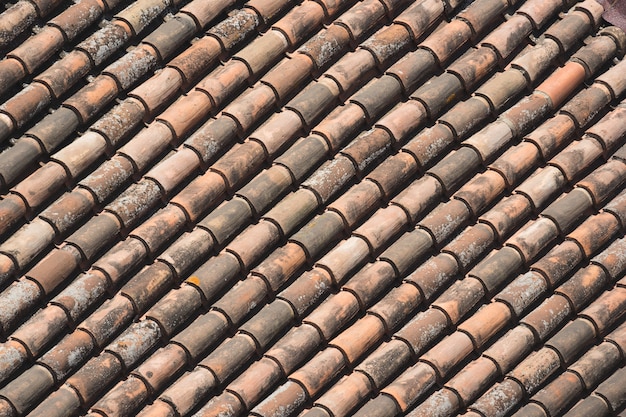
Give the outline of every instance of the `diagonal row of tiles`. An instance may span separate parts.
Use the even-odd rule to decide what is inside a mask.
[[[351,219],[350,221],[349,215],[345,214],[344,215],[340,209],[339,212],[343,214],[344,219],[346,222],[350,222],[350,226],[354,225],[358,220],[359,219]],[[445,182],[443,183],[447,190],[449,188],[454,189],[454,180],[450,183],[446,183],[445,177],[443,180]],[[431,110],[432,112],[433,105],[427,106],[431,103],[427,103],[422,109],[422,113],[426,113],[426,110]],[[574,119],[577,124],[579,119],[584,121],[585,117],[586,116],[581,114],[579,115],[578,113],[575,115],[580,116],[577,120],[575,116]],[[420,102],[424,102],[424,100],[423,96],[416,95],[416,96]],[[597,109],[591,109],[594,110],[590,112],[586,117],[590,118]],[[604,37],[604,39],[601,38],[601,41],[605,41],[609,40],[609,42],[614,42],[609,39],[611,37]],[[589,66],[589,64],[592,64],[591,66],[593,67],[593,61],[589,63],[585,63],[585,66]],[[596,65],[601,66],[602,61],[600,59],[600,61],[596,63]],[[435,174],[435,176],[441,180],[442,180],[441,175],[439,175]],[[350,153],[346,153],[343,155],[347,155],[351,156],[354,154]],[[479,152],[481,148],[480,145],[472,145],[474,146],[478,146]],[[605,97],[610,100],[610,93],[609,96],[608,97],[605,93]],[[487,156],[485,160],[489,159],[489,155],[485,155]],[[600,45],[600,43],[596,45],[596,48],[592,48],[597,50],[597,45]],[[366,167],[364,166],[360,168],[362,170]],[[312,185],[311,188],[312,189],[316,190],[315,189]],[[575,108],[575,105],[570,107]],[[578,70],[580,74],[580,69],[578,69]],[[330,199],[330,196],[326,197]],[[585,67],[582,71],[584,72]],[[558,52],[558,48],[556,48],[557,50]],[[592,94],[594,93],[590,93],[588,94]],[[250,210],[249,208],[246,210]],[[584,126],[584,123],[580,123],[583,124]],[[564,43],[568,44],[565,42],[564,42]],[[614,45],[613,48],[615,48]],[[598,90],[597,87],[596,90]],[[593,92],[596,93],[596,91]],[[441,98],[438,99],[441,100]],[[357,103],[359,103],[358,100]],[[600,105],[600,103],[597,104]],[[332,269],[331,272],[333,272]],[[601,98],[600,101],[602,100]]]
[[[14,242],[16,242],[19,246],[20,242],[24,242],[18,237],[22,236],[19,232],[13,239],[5,243],[6,244],[2,247],[10,247],[10,245]],[[12,252],[19,253],[22,258],[27,255],[26,254],[26,249],[24,248],[18,247],[12,250],[14,251]],[[210,179],[220,178],[214,173],[215,172],[210,171],[207,175]],[[36,231],[36,228],[32,226],[34,222],[25,228],[27,233],[29,229],[33,230],[34,228]],[[190,210],[185,214],[189,215],[194,214],[194,211]],[[229,164],[225,163],[230,161],[226,158],[226,162],[225,161],[224,165],[228,165]],[[102,234],[98,234],[97,238],[102,238]],[[205,180],[204,182],[200,182],[202,186],[203,185],[207,182]],[[80,244],[79,247],[84,252],[85,252],[84,247],[80,247]],[[197,191],[192,187],[191,192]],[[55,253],[59,254],[64,252],[59,251]],[[178,201],[176,200],[178,199],[174,198],[174,202]],[[292,168],[292,172],[296,171]],[[70,237],[69,241],[71,242],[72,240]],[[94,252],[93,248],[90,252]],[[197,197],[197,193],[195,193],[196,198]],[[137,235],[142,236],[140,233]],[[150,247],[153,245],[147,245]],[[8,323],[9,321],[10,320],[5,321]],[[253,209],[255,208],[253,204]],[[63,211],[59,210],[57,210],[61,212]],[[149,239],[143,239],[145,240],[143,241],[147,240]],[[269,176],[271,177],[271,173]],[[72,271],[68,271],[66,272],[70,272]],[[63,213],[67,214],[66,212]],[[263,181],[263,179],[260,180]],[[176,209],[176,207],[173,208]],[[163,239],[163,237],[160,238]],[[279,192],[281,191],[280,189]],[[121,197],[120,200],[122,199]],[[187,206],[186,204],[185,207]],[[31,255],[32,256],[35,254]]]

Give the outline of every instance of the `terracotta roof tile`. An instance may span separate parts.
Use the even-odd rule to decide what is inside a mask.
[[[4,49],[13,49],[0,64],[0,79],[7,87],[0,118],[2,138],[18,137],[3,147],[0,256],[3,308],[0,378],[3,412],[18,417],[27,413],[107,415],[308,415],[312,416],[453,414],[564,413],[583,397],[580,408],[619,413],[621,396],[603,387],[623,349],[620,333],[609,333],[622,324],[622,276],[623,186],[622,69],[623,34],[600,19],[601,7],[591,0],[575,4],[481,0],[471,3],[429,1],[325,1],[188,2],[141,1],[125,6],[115,2],[63,5],[48,19],[54,5],[36,5],[16,27],[44,26],[37,36],[15,35]],[[47,47],[25,56],[34,41],[45,38]],[[592,366],[596,354],[607,358],[604,368]],[[94,12],[77,24],[69,17]],[[15,82],[30,82],[21,93]]]

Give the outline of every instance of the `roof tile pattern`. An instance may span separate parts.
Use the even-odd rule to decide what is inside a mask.
[[[626,92],[625,33],[602,20],[615,11],[594,1],[304,0],[199,1],[161,0],[68,2],[21,0],[0,13],[0,100],[0,366],[0,416],[315,416],[497,416],[618,415],[625,408],[626,306],[626,190]]]

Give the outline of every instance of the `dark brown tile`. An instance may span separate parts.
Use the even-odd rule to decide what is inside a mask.
[[[577,318],[566,325],[558,332],[546,342],[546,346],[550,347],[558,352],[564,364],[568,365],[574,362],[578,357],[581,351],[593,344],[596,338],[596,330],[593,324],[589,320],[582,318]]]
[[[67,410],[77,410],[80,406],[80,400],[76,391],[72,388],[65,384],[60,386],[60,388],[45,399],[30,413],[34,416],[47,416],[62,417]]]
[[[453,131],[454,135],[457,140],[463,138],[488,117],[490,113],[490,103],[483,96],[474,96],[466,100],[460,102],[439,118],[439,122],[445,124]]]
[[[290,101],[285,107],[298,113],[302,119],[306,127],[313,127],[325,113],[332,109],[336,104],[340,92],[336,83],[327,77],[322,77],[316,82],[310,84]]]
[[[285,0],[276,0],[268,2],[264,2],[259,0],[253,0],[248,2],[246,7],[248,7],[254,10],[266,24],[267,24],[279,14],[283,10],[291,3]]]
[[[455,151],[449,153],[438,163],[435,166],[428,170],[428,174],[432,175],[440,181],[445,194],[451,194],[478,169],[481,159],[479,154],[472,148],[465,146]]]
[[[142,44],[152,46],[157,53],[156,55],[163,61],[167,61],[180,46],[193,37],[198,29],[196,26],[196,21],[191,16],[180,13],[165,21],[161,25],[143,39]],[[135,52],[135,50],[131,50],[122,60]],[[219,10],[215,10],[215,15],[219,14]]]
[[[300,317],[304,314],[313,306],[319,302],[321,297],[325,296],[328,292],[332,283],[332,279],[327,271],[318,267],[313,270],[306,272],[299,277],[288,287],[280,293],[277,297],[289,302]]]
[[[90,0],[80,4],[72,5],[49,21],[50,25],[57,28],[61,31],[66,39],[73,40],[92,23],[99,19],[106,8],[105,4],[94,0]]]
[[[623,367],[616,371],[596,389],[596,393],[600,396],[602,396],[609,405],[612,410],[618,410],[623,406],[624,400],[624,381],[626,378],[626,373]]]
[[[46,393],[50,391],[54,383],[53,377],[48,369],[40,365],[35,364],[0,390],[0,395],[4,399],[8,400],[17,412],[18,414],[23,415],[30,408]]]
[[[6,10],[3,10],[2,17],[0,20],[0,32],[2,35],[2,46],[4,47],[20,34],[32,25],[38,14],[35,4],[30,2],[21,3],[19,2],[13,5],[6,5]]]
[[[400,276],[406,275],[417,262],[427,254],[433,245],[433,241],[431,235],[423,229],[416,229],[402,235],[388,248],[380,254],[380,259],[384,260],[390,263]]]
[[[380,388],[384,387],[391,377],[395,375],[411,361],[411,351],[405,342],[393,338],[390,342],[384,343],[364,360],[355,370],[365,373],[373,383],[373,388]]]
[[[607,404],[605,400],[598,396],[594,395],[590,395],[580,401],[572,408],[565,415],[569,417],[580,417],[589,415],[606,416],[610,415],[609,405]]]
[[[328,151],[327,143],[324,139],[317,135],[311,135],[298,141],[276,160],[276,163],[288,169],[288,174],[298,182],[302,180],[326,155]],[[250,182],[244,189],[253,187]],[[287,111],[286,113],[294,114],[293,112]]]
[[[22,137],[11,147],[4,152],[0,154],[0,184],[5,188],[14,184],[19,177],[19,174],[31,170],[42,153],[42,147],[36,139],[28,137]]]
[[[206,300],[212,300],[224,285],[234,280],[240,274],[240,264],[238,260],[233,254],[223,251],[219,255],[212,257],[192,273],[186,280],[187,283],[193,285],[201,290]]]
[[[400,98],[402,93],[400,82],[394,77],[390,75],[384,75],[373,80],[358,91],[351,97],[350,101],[358,104],[363,108],[369,121],[373,122],[379,118]]]
[[[411,98],[420,101],[426,109],[430,120],[436,120],[443,110],[451,103],[456,100],[458,96],[462,96],[463,90],[463,86],[459,77],[451,73],[446,72],[436,77],[432,78],[416,90],[411,96]],[[456,20],[452,22],[460,22]],[[464,27],[467,24],[463,23]]]
[[[202,314],[179,333],[171,338],[171,342],[179,345],[183,347],[187,353],[195,361],[199,360],[208,348],[211,347],[221,339],[230,325],[226,317],[220,312],[216,310],[210,310],[209,312]]]
[[[373,415],[384,417],[391,417],[401,413],[397,403],[390,395],[379,395],[372,399],[354,413],[354,417],[363,417]]]
[[[247,322],[240,327],[240,331],[248,334],[253,337],[258,346],[262,349],[266,349],[274,339],[290,326],[294,320],[294,312],[292,308],[286,301],[278,299],[267,305],[259,312]]]
[[[542,212],[542,216],[552,219],[557,225],[561,233],[564,234],[572,230],[574,226],[583,214],[589,211],[592,207],[593,202],[591,197],[587,191],[582,188],[576,188],[560,198],[550,205],[547,209]]]

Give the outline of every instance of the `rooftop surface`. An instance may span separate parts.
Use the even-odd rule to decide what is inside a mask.
[[[626,415],[626,64],[626,2],[584,0],[360,0],[136,0],[20,0],[0,8],[0,417],[88,415],[92,417],[269,416],[343,417],[348,416],[584,417]]]

